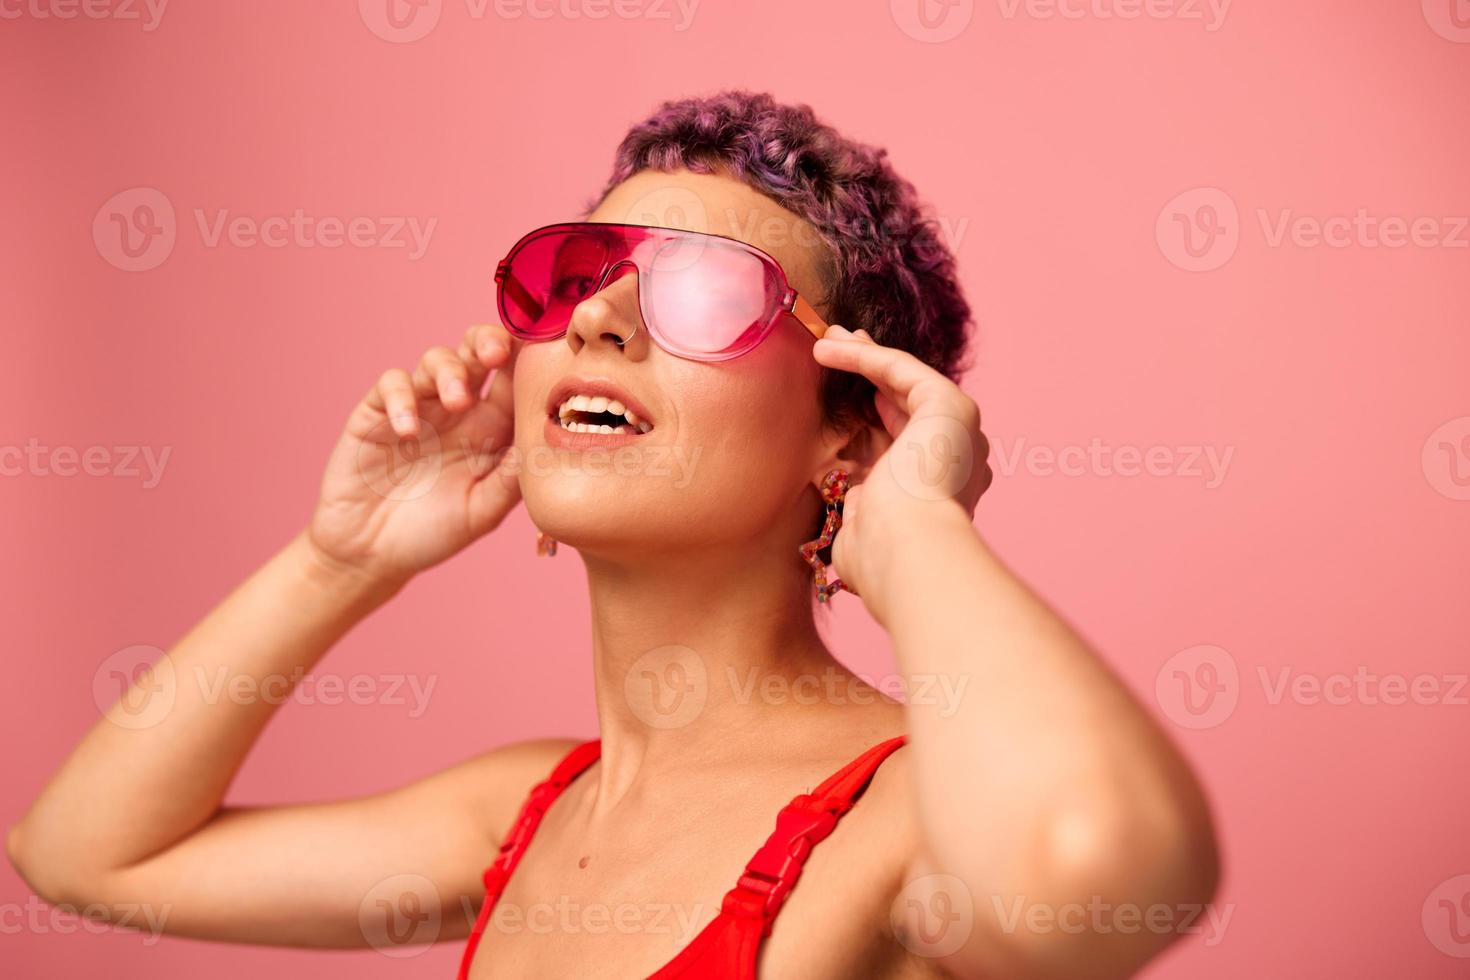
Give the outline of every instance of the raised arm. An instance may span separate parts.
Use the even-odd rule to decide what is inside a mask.
[[[311,670],[341,636],[400,589],[416,572],[446,558],[497,525],[519,496],[514,475],[494,451],[510,439],[510,371],[500,369],[483,400],[479,393],[492,368],[510,366],[511,346],[499,327],[471,330],[457,351],[442,346],[428,352],[414,372],[388,371],[354,410],[330,459],[312,521],[157,661],[87,734],[6,839],[10,859],[40,896],[57,904],[101,906],[120,921],[126,909],[145,909],[131,924],[200,937],[258,943],[347,946],[378,942],[362,907],[396,875],[445,909],[436,938],[462,936],[469,930],[462,912],[480,891],[478,877],[527,788],[549,770],[563,743],[535,743],[496,750],[401,789],[355,800],[245,809],[224,808],[223,800],[237,769],[295,680]],[[402,466],[405,440],[418,443],[410,457],[435,465]]]
[[[939,896],[934,907],[973,910],[973,934],[944,961],[957,975],[1035,980],[1127,977],[1195,922],[1217,886],[1218,861],[1209,811],[1196,780],[1166,736],[1086,643],[998,559],[975,530],[970,515],[990,479],[977,407],[956,385],[906,353],[879,345],[865,335],[834,328],[814,351],[825,366],[861,373],[875,383],[885,433],[868,450],[867,473],[849,495],[833,561],[893,639],[899,668],[916,692],[927,678],[949,682],[954,699],[911,698],[908,708],[922,845],[908,878],[934,876],[910,886],[920,902],[927,887],[965,892]],[[945,471],[932,454],[936,445],[950,453]]]

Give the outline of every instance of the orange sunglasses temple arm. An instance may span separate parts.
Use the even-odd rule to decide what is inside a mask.
[[[814,337],[820,339],[828,329],[828,325],[803,296],[797,294],[792,313]]]

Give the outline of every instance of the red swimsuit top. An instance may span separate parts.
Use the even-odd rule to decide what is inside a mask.
[[[812,848],[830,834],[841,817],[852,808],[882,762],[906,741],[903,735],[874,746],[827,779],[811,793],[799,795],[778,813],[774,832],[750,860],[736,885],[724,897],[720,913],[686,947],[648,980],[674,980],[678,978],[712,978],[738,980],[755,977],[758,948],[795,883]],[[457,980],[468,980],[469,968],[492,911],[548,808],[569,783],[600,757],[600,740],[578,744],[561,761],[546,780],[534,787],[492,865],[484,872],[485,900],[467,943]]]

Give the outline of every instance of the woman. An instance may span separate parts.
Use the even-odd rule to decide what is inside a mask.
[[[803,108],[736,92],[667,104],[624,138],[611,182],[583,220],[527,235],[498,270],[502,319],[379,379],[352,414],[329,462],[312,522],[202,621],[128,695],[133,710],[167,687],[173,708],[148,728],[99,722],[8,836],[9,855],[38,893],[56,903],[167,906],[169,932],[228,941],[314,946],[381,944],[360,913],[386,881],[444,908],[437,939],[467,938],[461,976],[849,976],[1124,977],[1177,937],[1214,890],[1218,870],[1208,809],[1186,764],[1091,649],[1000,563],[973,529],[972,511],[990,479],[976,405],[957,385],[969,317],[948,253],[881,152],[845,140]],[[590,588],[599,742],[541,741],[503,746],[389,794],[322,805],[227,809],[221,799],[274,704],[207,697],[188,676],[277,677],[310,669],[344,632],[425,570],[495,529],[522,497],[549,553],[560,541],[582,554]],[[813,610],[845,589],[891,634],[910,698],[899,704],[841,667],[819,637]],[[407,485],[392,485],[386,469],[405,444],[425,463]],[[1126,911],[1165,909],[1141,928]]]

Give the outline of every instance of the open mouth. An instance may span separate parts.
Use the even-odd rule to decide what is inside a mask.
[[[633,410],[615,398],[577,394],[564,399],[557,408],[556,417],[561,428],[573,432],[638,435],[651,431],[653,427],[650,422],[639,417]]]

